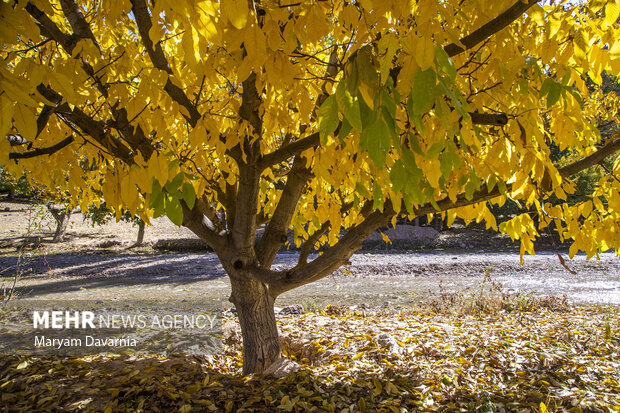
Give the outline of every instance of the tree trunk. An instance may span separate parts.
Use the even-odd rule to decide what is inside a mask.
[[[274,311],[274,300],[269,293],[266,285],[258,281],[246,278],[231,277],[231,283],[232,289],[231,300],[235,305],[241,328],[243,341],[243,374],[257,373],[264,372],[269,366],[281,357],[281,346]]]
[[[53,216],[56,222],[56,227],[52,242],[60,242],[64,241],[65,236],[69,221],[70,220],[71,212],[57,207],[52,205],[48,205],[48,209]]]
[[[145,223],[141,218],[138,224],[138,232],[136,242],[134,246],[139,246],[143,244],[145,231]]]

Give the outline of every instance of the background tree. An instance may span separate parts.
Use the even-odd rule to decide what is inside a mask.
[[[571,256],[581,249],[591,256],[619,245],[619,136],[602,141],[595,121],[615,118],[619,100],[587,89],[586,76],[599,85],[604,70],[617,76],[620,69],[620,27],[616,24],[620,7],[612,0],[542,6],[535,0],[461,1],[246,1],[133,0],[116,2],[20,0],[1,4],[2,66],[0,70],[0,134],[18,134],[32,144],[13,147],[1,139],[0,162],[15,172],[27,169],[46,186],[59,187],[88,205],[101,193],[109,206],[135,214],[145,204],[144,219],[166,213],[174,223],[188,227],[215,251],[229,276],[244,340],[244,373],[262,371],[280,358],[280,344],[272,305],[278,294],[325,277],[345,263],[370,233],[402,214],[413,217],[442,212],[450,223],[456,217],[479,221],[521,240],[521,253],[532,252],[537,230],[529,214],[519,215],[498,227],[487,206],[512,198],[538,211],[540,229],[552,225],[562,239],[572,239]],[[610,156],[614,167],[603,175],[588,198],[572,204],[566,198],[575,188],[570,176]],[[279,248],[288,241],[301,247],[300,260],[294,268],[271,269]],[[560,161],[550,159],[549,143],[570,151]],[[310,251],[326,243],[330,247],[310,261]],[[84,173],[78,162],[92,162],[99,166]],[[563,202],[543,208],[550,193]],[[254,242],[258,226],[266,226],[259,242]]]
[[[93,205],[84,213],[84,220],[90,222],[91,226],[99,225],[103,225],[109,222],[116,214],[112,209],[108,208],[106,204],[103,203],[98,206]],[[130,223],[138,227],[138,231],[136,237],[136,242],[130,247],[133,248],[142,245],[144,241],[145,229],[146,223],[138,216],[132,215],[126,211],[121,215],[120,220]]]

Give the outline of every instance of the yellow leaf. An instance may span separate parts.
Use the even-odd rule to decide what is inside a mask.
[[[24,361],[20,363],[16,368],[18,370],[20,370],[25,368],[29,365],[28,361]]]
[[[389,238],[385,233],[381,232],[382,237],[384,242],[388,244],[392,244],[392,242]]]
[[[15,108],[14,117],[14,125],[18,133],[27,140],[31,141],[35,139],[37,130],[36,118],[34,112],[28,107],[19,103]]]
[[[424,37],[415,39],[415,58],[417,63],[421,70],[425,70],[431,67],[433,63],[435,51],[434,50],[434,45],[432,39],[427,37]]]
[[[619,4],[615,2],[609,2],[606,7],[605,12],[606,13],[605,20],[606,23],[611,26],[616,24],[617,20],[620,15],[620,4]]]
[[[0,96],[0,136],[4,137],[7,133],[11,126],[11,122],[13,115],[15,106],[11,102],[6,96]]]
[[[365,399],[363,397],[358,400],[358,406],[360,410],[360,412],[365,412],[367,409],[367,407]]]
[[[376,378],[373,378],[373,382],[375,389],[374,387],[373,394],[374,396],[378,396],[383,390],[383,388],[380,381]]]
[[[242,29],[246,26],[248,19],[248,12],[247,1],[243,0],[221,0],[220,5],[222,14],[234,27],[238,29]]]

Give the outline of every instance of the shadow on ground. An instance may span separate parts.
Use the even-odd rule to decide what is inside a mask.
[[[224,277],[225,272],[214,255],[169,254],[165,255],[118,254],[108,255],[103,253],[95,254],[58,253],[49,255],[24,257],[20,265],[22,279],[30,279],[37,282],[16,289],[17,295],[36,297],[57,293],[64,293],[86,289],[135,286],[153,286],[165,284],[174,284],[180,286],[201,281],[212,280]],[[18,257],[0,257],[0,271],[4,270],[1,276],[10,277],[17,271]]]

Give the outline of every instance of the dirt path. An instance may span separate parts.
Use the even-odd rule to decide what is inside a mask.
[[[620,258],[613,254],[602,254],[599,261],[579,255],[566,263],[578,274],[574,276],[561,266],[555,253],[541,253],[535,256],[526,256],[525,264],[520,266],[518,253],[455,254],[444,253],[422,254],[403,253],[383,254],[360,253],[353,256],[351,264],[319,282],[290,291],[279,298],[277,305],[304,303],[310,305],[367,303],[373,305],[409,304],[432,298],[443,292],[466,291],[475,292],[484,281],[486,272],[508,292],[541,295],[564,295],[577,302],[620,304]],[[22,265],[28,270],[18,283],[18,296],[28,299],[65,299],[110,300],[141,299],[155,300],[162,298],[193,300],[208,297],[226,300],[229,293],[229,282],[215,254],[93,254],[59,253],[28,257]],[[7,284],[16,261],[14,256],[0,257],[0,270],[7,269],[0,280],[0,284]],[[297,253],[283,253],[278,256],[275,268],[285,268],[294,266],[298,257]]]
[[[111,222],[103,226],[93,227],[84,222],[81,214],[72,215],[68,240],[59,244],[48,243],[54,227],[52,218],[43,206],[33,207],[26,204],[0,202],[0,266],[0,288],[10,284],[17,260],[15,245],[26,235],[42,240],[39,248],[27,251],[21,266],[25,273],[18,283],[18,296],[27,299],[64,299],[109,300],[170,298],[191,300],[210,297],[226,300],[230,290],[228,279],[214,254],[159,253],[151,248],[159,241],[178,243],[195,237],[185,228],[176,227],[165,217],[153,220],[153,225],[146,229],[145,246],[134,250],[127,249],[135,240],[137,228],[131,224]],[[541,252],[535,256],[527,256],[523,267],[519,263],[519,257],[504,236],[458,228],[442,232],[435,241],[434,250],[387,252],[385,245],[380,245],[374,253],[364,252],[354,255],[350,265],[321,281],[290,291],[279,298],[277,305],[303,303],[307,306],[331,304],[362,303],[377,305],[409,304],[433,298],[444,292],[467,291],[473,292],[484,282],[486,272],[508,292],[532,293],[539,295],[566,295],[575,301],[620,304],[620,258],[613,254],[602,254],[599,260],[587,260],[580,255],[566,263],[578,273],[574,276],[561,266],[555,253]],[[298,253],[291,252],[278,254],[276,269],[289,268],[296,264]],[[441,249],[465,251],[461,253],[440,252]],[[421,232],[433,232],[430,228],[415,227]],[[487,252],[500,249],[505,252]]]

